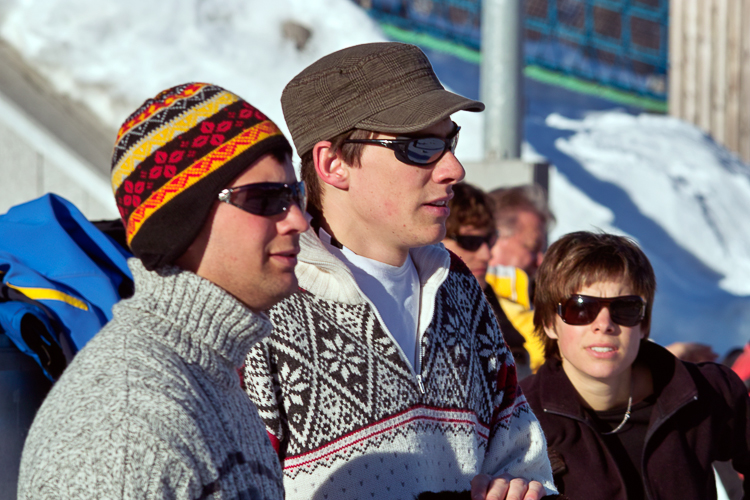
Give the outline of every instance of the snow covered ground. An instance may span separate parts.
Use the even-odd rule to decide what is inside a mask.
[[[632,236],[640,242],[655,267],[659,284],[652,336],[663,344],[678,340],[699,340],[711,344],[720,354],[750,338],[750,169],[693,127],[668,117],[634,114],[598,100],[568,96],[554,100],[556,93],[545,90],[528,97],[525,130],[529,150],[545,157],[555,165],[550,182],[550,199],[559,221],[551,238],[578,229],[600,229]],[[61,90],[92,109],[112,129],[118,128],[123,119],[145,99],[168,87],[186,81],[210,81],[226,87],[256,105],[283,127],[279,98],[285,82],[320,56],[349,45],[384,39],[376,25],[349,0],[161,0],[0,0],[0,37],[14,46]],[[455,119],[463,125],[458,157],[477,161],[481,154],[481,115],[463,113]],[[283,23],[290,21],[309,29],[313,34],[301,51],[283,33]],[[476,70],[453,71],[451,84],[458,89],[476,88]]]

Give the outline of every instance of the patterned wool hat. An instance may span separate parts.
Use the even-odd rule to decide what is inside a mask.
[[[292,79],[284,89],[281,99],[284,116],[299,155],[309,152],[317,142],[329,140],[342,133],[354,128],[385,133],[411,133],[432,126],[459,110],[478,112],[484,110],[484,104],[447,91],[440,83],[426,55],[417,46],[395,42],[383,42],[358,45],[339,50],[316,61]]]
[[[204,83],[189,83],[168,89],[148,100],[125,121],[118,133],[113,153],[111,177],[114,194],[126,231],[127,242],[135,256],[141,259],[146,269],[153,269],[173,262],[184,253],[199,233],[219,193],[249,166],[264,154],[280,151],[291,154],[291,147],[277,126],[262,113],[238,96],[218,86]]]

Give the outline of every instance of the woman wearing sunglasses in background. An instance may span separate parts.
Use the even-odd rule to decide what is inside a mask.
[[[490,250],[497,239],[497,231],[492,213],[491,201],[484,192],[473,186],[465,183],[458,183],[453,188],[453,197],[449,202],[450,214],[446,222],[446,236],[443,241],[446,248],[460,257],[479,282],[496,316],[503,336],[513,355],[516,366],[517,375],[519,379],[531,374],[529,355],[524,346],[525,339],[513,326],[502,309],[499,302],[492,289],[486,282],[485,277],[491,255]]]
[[[550,459],[559,492],[572,499],[703,499],[718,498],[712,462],[733,460],[734,469],[745,475],[745,496],[750,482],[750,400],[742,382],[728,368],[712,363],[693,364],[680,361],[665,349],[648,340],[655,286],[654,272],[645,254],[629,239],[615,235],[580,232],[565,235],[550,247],[537,275],[534,321],[537,335],[544,338],[546,361],[536,374],[520,384],[547,437]]]

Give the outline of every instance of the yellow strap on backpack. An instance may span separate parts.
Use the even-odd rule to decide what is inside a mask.
[[[15,286],[9,283],[6,283],[8,287],[13,289],[21,293],[32,300],[52,300],[61,301],[79,309],[86,311],[88,311],[88,307],[86,303],[61,291],[53,289]]]

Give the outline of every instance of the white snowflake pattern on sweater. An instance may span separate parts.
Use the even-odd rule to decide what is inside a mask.
[[[413,369],[374,309],[357,287],[346,266],[325,250],[311,231],[303,235],[298,276],[302,290],[273,308],[269,314],[275,328],[271,336],[252,350],[247,359],[245,377],[247,391],[256,406],[283,461],[285,491],[288,499],[382,498],[411,500],[422,491],[469,490],[471,478],[479,472],[497,475],[504,473],[542,482],[548,493],[555,493],[542,430],[517,386],[514,363],[477,281],[459,259],[439,245],[412,250],[412,257],[419,272],[422,291],[419,364]]]

